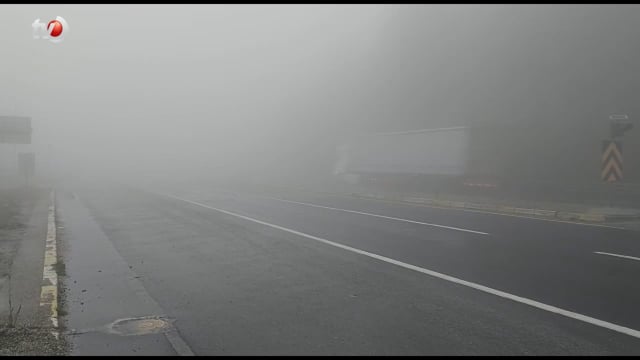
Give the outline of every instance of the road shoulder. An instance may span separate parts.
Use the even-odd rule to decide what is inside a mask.
[[[68,345],[64,337],[59,337],[57,333],[57,324],[51,323],[51,311],[56,312],[57,302],[57,285],[43,283],[43,269],[45,253],[45,242],[53,225],[55,235],[55,223],[51,217],[56,215],[50,211],[53,205],[48,189],[17,189],[13,193],[19,200],[12,203],[20,208],[21,216],[12,232],[14,237],[19,241],[11,263],[9,275],[4,287],[2,302],[7,305],[2,317],[2,326],[0,326],[0,355],[67,355]],[[41,306],[41,291],[43,286],[51,287],[52,302],[46,307]]]
[[[147,293],[133,267],[121,257],[76,193],[62,192],[59,196],[60,217],[64,226],[63,249],[63,257],[65,261],[64,291],[66,295],[66,319],[69,329],[68,334],[73,345],[71,355],[192,355],[178,353],[173,342],[178,335],[172,323],[161,308]]]

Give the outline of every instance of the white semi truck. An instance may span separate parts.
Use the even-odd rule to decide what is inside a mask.
[[[340,147],[335,174],[423,174],[446,175],[453,176],[466,174],[469,158],[469,127],[453,127],[451,128],[431,129],[401,132],[379,133],[359,136],[354,138]]]
[[[394,132],[365,134],[352,137],[338,147],[337,159],[333,174],[349,182],[357,182],[367,179],[410,177],[446,181],[494,184],[500,181],[508,172],[522,169],[523,160],[526,164],[527,154],[532,152],[531,146],[535,146],[531,139],[535,134],[528,133],[525,129],[513,127],[482,127],[459,126],[453,127]]]

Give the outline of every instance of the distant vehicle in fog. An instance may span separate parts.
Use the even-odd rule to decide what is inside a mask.
[[[393,132],[364,134],[352,137],[339,146],[333,174],[346,182],[397,181],[403,182],[416,180],[422,183],[443,183],[453,186],[463,185],[493,187],[509,184],[516,186],[539,183],[560,184],[576,184],[582,181],[599,182],[600,137],[580,141],[551,126],[542,124],[522,125],[493,123],[485,125],[452,127]]]
[[[410,131],[367,134],[355,137],[340,146],[334,174],[349,182],[356,182],[382,178],[419,176],[436,179],[457,179],[461,181],[496,181],[505,170],[504,145],[491,140],[487,135],[486,129],[462,126],[446,128],[426,129]]]

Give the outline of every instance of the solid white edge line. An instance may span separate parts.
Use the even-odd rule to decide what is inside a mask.
[[[479,231],[449,226],[429,223],[406,219],[376,214],[351,210],[318,205],[309,203],[300,202],[289,200],[272,197],[264,197],[266,198],[278,201],[302,205],[305,206],[320,208],[345,212],[387,219],[428,226],[448,229],[453,230],[485,235],[489,235],[488,233]]]
[[[164,195],[164,196],[185,202],[253,222],[286,232],[321,242],[336,247],[372,258],[408,269],[412,270],[444,280],[472,288],[487,293],[540,309],[594,325],[627,335],[640,339],[640,331],[608,322],[539,302],[474,283],[413,265],[362,250],[334,242],[308,234],[273,224],[235,213],[171,195]]]
[[[605,255],[609,256],[618,257],[622,258],[635,260],[640,261],[640,258],[631,256],[616,254],[604,252],[600,252],[596,251],[595,254]]]

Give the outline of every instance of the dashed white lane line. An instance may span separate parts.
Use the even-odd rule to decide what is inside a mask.
[[[595,254],[605,255],[610,256],[617,257],[634,260],[640,261],[640,258],[631,256],[616,254],[604,252],[597,252],[596,250]]]
[[[447,281],[468,287],[503,298],[537,308],[546,311],[604,328],[640,339],[640,331],[594,318],[533,300],[515,295],[485,286],[457,278],[431,270],[406,263],[383,256],[348,246],[308,234],[232,212],[190,200],[170,195],[164,195],[170,198],[222,213],[259,224],[303,237],[352,252],[418,272]]]
[[[483,235],[489,235],[488,233],[479,231],[455,227],[429,223],[406,219],[382,215],[370,213],[344,209],[324,206],[308,203],[282,199],[273,197],[265,197],[270,199],[275,200],[282,202],[291,203],[306,206],[325,209],[357,214],[381,218],[398,221],[422,225],[441,228],[458,231],[473,233]]]

